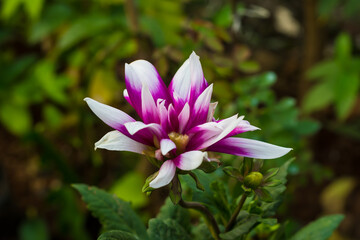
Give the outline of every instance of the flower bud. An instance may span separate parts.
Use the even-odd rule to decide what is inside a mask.
[[[245,187],[250,188],[254,190],[259,187],[262,182],[263,178],[263,175],[259,172],[250,172],[244,179],[244,183]]]

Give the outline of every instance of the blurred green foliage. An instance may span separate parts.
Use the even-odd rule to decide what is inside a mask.
[[[312,80],[317,80],[318,82],[307,94],[304,100],[303,107],[304,112],[308,113],[316,110],[323,109],[333,103],[335,104],[335,108],[338,118],[343,120],[349,116],[354,107],[358,97],[360,82],[360,57],[354,56],[352,54],[352,43],[349,35],[345,33],[341,33],[337,38],[335,44],[335,52],[333,58],[319,63],[312,68],[308,73],[308,78]]]

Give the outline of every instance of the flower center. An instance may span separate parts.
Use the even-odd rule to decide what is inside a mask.
[[[177,148],[177,154],[180,154],[184,152],[189,141],[189,136],[174,132],[170,132],[172,133],[168,134],[169,138],[174,142]]]

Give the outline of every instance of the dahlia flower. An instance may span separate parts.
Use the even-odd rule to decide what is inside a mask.
[[[164,83],[153,65],[146,60],[138,60],[125,65],[125,80],[126,88],[123,94],[128,103],[134,108],[142,121],[138,121],[122,111],[89,98],[84,99],[92,110],[101,120],[114,129],[94,144],[96,148],[119,151],[128,151],[146,155],[152,157],[155,163],[160,169],[149,184],[151,188],[159,188],[170,183],[176,174],[177,169],[188,171],[196,169],[205,161],[211,161],[207,155],[207,151],[224,153],[253,158],[266,159],[279,158],[287,153],[292,149],[282,147],[259,141],[244,138],[232,137],[238,134],[259,129],[237,115],[221,120],[214,119],[214,113],[217,103],[210,102],[214,84],[209,85],[204,77],[199,57],[193,52],[176,73],[167,89]]]

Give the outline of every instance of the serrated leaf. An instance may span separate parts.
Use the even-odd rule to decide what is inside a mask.
[[[257,215],[250,214],[249,216],[243,219],[235,225],[235,227],[230,231],[225,233],[221,233],[220,236],[223,240],[234,240],[239,239],[246,234],[250,232],[251,229],[255,226],[258,221],[260,217]]]
[[[339,215],[331,215],[323,217],[320,218],[312,222],[297,232],[290,240],[306,240],[311,239],[322,240],[326,240],[332,235],[333,231],[337,228],[344,218],[344,215],[337,214]]]
[[[94,216],[98,218],[102,225],[105,231],[114,230],[119,230],[131,233],[135,235],[141,239],[148,239],[145,226],[141,220],[131,208],[130,204],[120,199],[115,196],[95,187],[91,187],[84,184],[74,184],[73,187],[78,190],[81,195],[82,195],[82,199],[86,202],[88,208]]]
[[[190,216],[189,211],[183,208],[178,205],[174,205],[171,199],[167,198],[164,205],[161,208],[159,213],[156,218],[161,220],[172,219],[179,223],[186,231],[189,231],[191,226],[190,225]]]
[[[138,240],[138,238],[132,234],[130,233],[118,230],[114,230],[103,233],[99,236],[98,240]]]
[[[168,239],[175,240],[191,240],[190,236],[188,234],[181,225],[176,222],[175,220],[171,219],[163,220],[159,219],[155,218],[157,219],[150,219],[149,224],[148,233],[151,240],[170,240]]]

